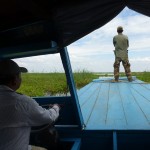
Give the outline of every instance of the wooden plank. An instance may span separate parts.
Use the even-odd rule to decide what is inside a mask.
[[[149,90],[150,90],[150,84],[148,83],[144,83],[140,85],[143,86]]]
[[[118,90],[118,85],[122,84],[120,83],[112,83],[110,84],[109,97],[108,108],[108,112],[107,116],[106,125],[111,126],[113,130],[114,129],[121,128],[125,128],[125,127],[127,124],[126,118],[123,105],[122,102],[122,97],[120,95],[119,88]]]
[[[77,93],[79,97],[83,94],[84,94],[89,91],[87,90],[89,89],[93,86],[93,82],[91,82],[79,90],[78,91]]]
[[[81,94],[80,90],[77,94],[78,94],[80,106],[83,107],[84,104],[88,102],[90,97],[92,97],[99,87],[100,84],[98,83],[94,84],[96,83],[94,83],[90,84],[86,89],[85,88],[83,92],[83,89]]]
[[[150,84],[143,84],[143,86],[144,86],[150,90]]]
[[[137,79],[136,80],[131,83],[144,83],[144,81]]]
[[[81,108],[82,113],[85,125],[86,124],[87,124],[89,118],[91,113],[96,100],[98,94],[101,87],[101,84],[100,83],[96,83],[94,84],[93,84],[92,88],[89,88],[88,92],[87,92],[79,97]]]
[[[137,103],[143,113],[143,114],[146,118],[148,122],[149,125],[150,123],[150,101],[148,100],[140,94],[138,94],[140,93],[132,88],[131,89],[132,95],[136,96],[135,100],[136,100]],[[144,96],[144,93],[143,94]]]
[[[144,86],[142,85],[144,84],[139,84],[141,83],[137,84],[131,84],[131,88],[132,88],[136,91],[142,96],[148,100],[149,102],[150,100],[150,90]]]
[[[103,129],[105,126],[106,119],[107,115],[108,105],[108,100],[109,96],[108,98],[109,87],[109,83],[103,83],[101,86],[101,88],[99,92],[99,96],[98,94],[95,105],[93,109],[93,111],[90,118],[89,119],[87,126],[88,128],[92,128],[99,129],[99,128]]]
[[[147,120],[144,115],[136,101],[136,99],[138,95],[135,95],[137,94],[131,92],[131,86],[133,85],[137,86],[139,84],[125,83],[120,83],[122,84],[118,84],[121,98],[122,100],[124,110],[126,119],[127,121],[127,129],[144,129],[148,127],[149,127]]]

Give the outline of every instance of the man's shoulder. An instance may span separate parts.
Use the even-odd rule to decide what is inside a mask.
[[[24,94],[18,92],[14,92],[16,93],[16,97],[18,97],[18,99],[26,101],[33,99],[32,98]]]
[[[117,34],[119,35],[115,35],[114,38],[121,38],[122,37],[128,39],[128,36],[124,34]]]
[[[29,106],[33,106],[35,102],[36,101],[32,98],[26,95],[20,93],[16,93],[16,102],[20,105],[22,105],[26,107],[27,108],[29,108]]]
[[[128,37],[126,34],[122,34],[123,36]]]
[[[115,35],[113,38],[117,37],[119,35]]]

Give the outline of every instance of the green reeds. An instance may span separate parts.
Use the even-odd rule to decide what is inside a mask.
[[[22,74],[22,84],[18,92],[34,97],[39,96],[43,96],[50,95],[50,96],[58,94],[66,95],[69,92],[68,85],[67,85],[65,73],[25,73],[27,74]],[[76,88],[79,89],[91,82],[94,79],[98,78],[100,75],[101,74],[89,72],[85,70],[81,71],[78,71],[74,73],[73,74]],[[132,75],[137,77],[140,80],[150,83],[150,72],[146,72],[133,72]],[[124,72],[123,74],[122,72],[120,76],[125,76]],[[106,76],[108,76],[107,73]]]
[[[18,92],[34,97],[39,96],[53,95],[60,94],[66,94],[69,92],[68,85],[67,85],[65,73],[24,73],[26,74],[22,74],[22,84]],[[99,77],[95,75],[92,73],[88,72],[84,70],[85,71],[79,72],[77,72],[73,74],[76,88],[78,89],[84,86],[93,80],[94,78],[98,78]]]

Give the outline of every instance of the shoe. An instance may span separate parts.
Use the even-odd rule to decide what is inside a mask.
[[[134,80],[131,78],[129,78],[128,81],[131,82]]]
[[[117,80],[112,80],[112,82],[120,82]]]

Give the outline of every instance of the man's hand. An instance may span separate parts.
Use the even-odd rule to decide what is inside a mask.
[[[58,104],[49,104],[49,108],[51,108],[55,106],[59,107],[59,111],[61,108],[62,107]]]

